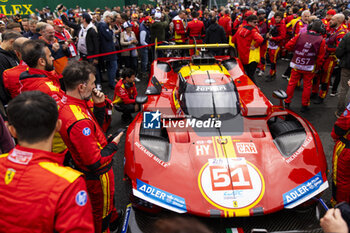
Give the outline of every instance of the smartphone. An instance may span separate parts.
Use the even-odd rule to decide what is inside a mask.
[[[108,143],[111,143],[115,137],[119,135],[119,134],[123,132],[123,133],[127,130],[124,128],[120,128],[113,134],[108,139]]]
[[[65,44],[65,41],[63,40],[61,40],[57,42],[61,45]]]

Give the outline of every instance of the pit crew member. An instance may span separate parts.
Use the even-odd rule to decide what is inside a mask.
[[[51,149],[54,133],[60,129],[61,122],[58,118],[58,112],[56,102],[49,96],[39,91],[30,91],[19,95],[9,103],[8,110],[9,129],[13,137],[17,138],[19,144],[7,154],[0,155],[0,174],[2,178],[0,182],[0,196],[1,200],[0,209],[0,232],[62,232],[93,233],[94,230],[90,199],[87,193],[86,185],[81,173],[70,168],[63,166],[64,154],[51,153]]]

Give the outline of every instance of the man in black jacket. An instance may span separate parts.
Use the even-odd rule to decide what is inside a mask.
[[[18,32],[7,30],[9,31],[5,31],[2,35],[2,41],[0,49],[0,99],[2,104],[4,104],[8,102],[5,92],[2,75],[5,70],[16,66],[20,63],[13,49],[13,44],[16,39],[23,36]]]
[[[98,71],[98,58],[88,59],[86,57],[93,55],[99,54],[99,40],[97,30],[92,21],[92,17],[87,13],[82,13],[82,23],[83,24],[79,25],[68,20],[64,14],[61,15],[61,18],[64,24],[74,29],[76,33],[75,33],[78,37],[77,48],[81,58],[95,65],[95,66]],[[97,89],[101,90],[101,79],[99,73],[100,72],[96,72],[96,85]]]
[[[348,82],[350,81],[350,33],[348,32],[343,38],[336,49],[336,55],[339,60],[340,58],[341,75],[340,88],[338,100],[337,110],[335,114],[338,118],[344,111],[345,110],[346,98],[349,88]]]
[[[217,18],[212,16],[210,26],[206,29],[205,40],[205,41],[207,44],[226,43],[226,34],[224,28],[217,23]],[[215,56],[218,56],[223,55],[224,52],[223,49],[212,49],[208,50]]]

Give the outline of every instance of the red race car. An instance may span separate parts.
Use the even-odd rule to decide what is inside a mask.
[[[214,57],[205,54],[190,57],[172,58],[158,58],[152,63],[150,80],[146,93],[148,100],[143,106],[143,111],[138,114],[128,128],[125,147],[125,173],[131,182],[133,206],[146,211],[155,212],[162,208],[179,213],[187,213],[198,216],[230,218],[263,215],[298,206],[321,194],[328,187],[327,174],[327,165],[320,138],[311,124],[295,113],[283,107],[283,100],[287,95],[282,91],[275,91],[273,95],[281,100],[281,105],[275,106],[269,101],[255,84],[244,74],[242,66],[238,59],[227,56]]]

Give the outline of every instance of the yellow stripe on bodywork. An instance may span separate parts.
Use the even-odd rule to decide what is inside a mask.
[[[223,146],[225,154],[227,158],[232,158],[236,157],[236,155],[234,147],[233,142],[230,136],[224,136],[221,138],[227,141],[227,143]]]
[[[7,157],[8,155],[8,153],[4,153],[6,154],[2,154],[1,153],[0,158]]]
[[[175,88],[173,91],[173,99],[174,105],[177,111],[180,107],[180,105],[178,99],[176,97]]]
[[[184,66],[179,72],[184,78],[189,76],[192,75],[203,74],[207,74],[207,70],[210,74],[221,74],[230,75],[226,68],[222,66],[216,65],[202,65],[201,64],[200,69],[195,66]]]
[[[45,169],[56,175],[65,179],[69,182],[72,183],[80,176],[83,174],[71,168],[67,167],[60,166],[56,163],[48,162],[40,162],[39,165],[40,166]]]
[[[215,136],[211,138],[213,138],[213,144],[214,150],[216,153],[215,156],[216,154],[216,158],[224,158],[224,152],[222,146],[222,144],[220,142],[220,138],[219,136]],[[215,150],[216,148],[216,151]]]

